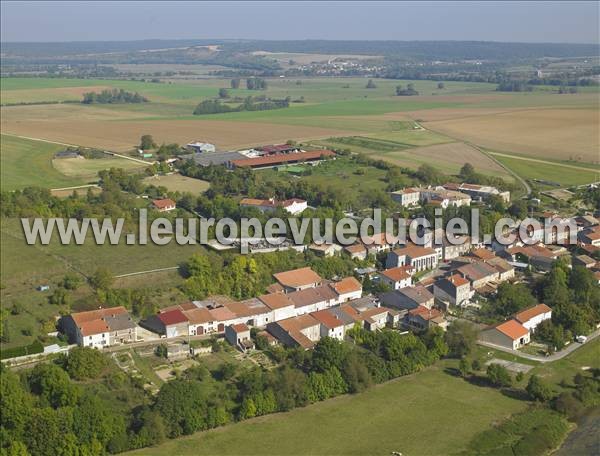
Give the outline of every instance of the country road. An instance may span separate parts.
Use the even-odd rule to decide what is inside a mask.
[[[32,137],[17,135],[9,133],[2,133],[3,135],[8,136],[29,140],[42,142],[76,148],[81,147],[85,149],[90,149],[90,147],[86,146],[77,145],[48,140],[40,138]],[[120,154],[112,151],[102,150],[105,154],[125,159],[143,164],[147,166],[151,165],[155,162],[150,162],[146,161],[133,157],[125,155]]]

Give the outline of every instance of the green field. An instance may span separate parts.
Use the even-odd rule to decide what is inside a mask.
[[[64,148],[63,146],[43,142],[26,140],[1,134],[0,139],[0,150],[2,190],[12,190],[29,186],[39,186],[51,188],[77,185],[84,183],[81,179],[67,177],[56,170],[52,164],[52,158],[55,153]]]
[[[550,181],[566,186],[588,184],[600,180],[599,172],[587,171],[583,169],[577,169],[564,166],[557,162],[556,165],[547,163],[533,162],[516,158],[509,158],[501,156],[494,156],[497,160],[511,169],[525,179],[538,179]]]
[[[177,454],[181,456],[201,454],[220,455],[298,455],[302,454],[325,455],[341,454],[370,455],[389,455],[393,450],[408,455],[437,455],[454,453],[464,449],[473,436],[512,414],[524,410],[528,403],[504,396],[498,390],[474,386],[463,380],[445,373],[443,367],[446,362],[425,371],[378,386],[358,395],[347,395],[286,413],[261,417],[222,428],[171,441],[157,447],[140,450],[130,454],[151,455]]]

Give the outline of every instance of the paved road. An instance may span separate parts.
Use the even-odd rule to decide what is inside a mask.
[[[567,346],[567,347],[560,351],[548,356],[541,356],[525,353],[518,350],[514,350],[481,341],[478,341],[478,344],[484,346],[515,355],[515,356],[543,363],[553,362],[561,359],[568,355],[583,345],[583,344],[577,342],[573,342]],[[600,328],[589,335],[586,344],[600,335]]]

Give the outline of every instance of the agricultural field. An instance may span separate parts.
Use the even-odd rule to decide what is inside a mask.
[[[564,159],[599,164],[600,139],[597,133],[600,122],[600,111],[596,109],[533,109],[508,113],[441,121],[427,122],[427,128],[472,142],[491,149],[542,158],[559,160]]]
[[[197,139],[214,143],[222,150],[250,147],[258,144],[284,142],[289,139],[315,142],[331,147],[350,148],[403,166],[416,167],[426,162],[447,173],[456,173],[463,159],[476,162],[481,172],[512,178],[503,168],[461,141],[510,154],[561,161],[567,160],[590,164],[598,163],[598,88],[586,88],[576,95],[559,95],[547,87],[537,88],[531,93],[496,93],[494,83],[447,82],[441,90],[435,81],[409,81],[374,79],[376,88],[366,89],[365,78],[269,78],[267,91],[253,91],[242,88],[229,91],[231,95],[240,97],[262,95],[274,98],[290,97],[292,101],[290,108],[270,111],[238,112],[193,117],[191,113],[199,101],[217,96],[219,87],[229,87],[229,80],[215,78],[166,80],[160,83],[119,80],[39,78],[2,78],[2,104],[50,101],[75,101],[84,91],[117,88],[138,92],[150,99],[149,103],[118,105],[82,105],[78,103],[2,107],[2,131],[8,133],[123,152],[133,149],[142,134],[152,134],[159,143],[183,143]],[[421,95],[409,97],[394,97],[395,86],[413,83]],[[562,179],[564,184],[589,182],[590,172],[579,177]],[[401,126],[418,122],[426,130],[411,130]],[[531,178],[522,162],[516,166],[525,178]]]
[[[174,174],[151,176],[144,179],[143,183],[148,185],[161,186],[166,187],[168,191],[177,192],[189,192],[195,194],[202,193],[208,189],[211,183],[202,180],[188,177],[179,174],[173,173]]]
[[[171,441],[154,448],[147,448],[130,454],[149,455],[177,454],[182,456],[200,454],[223,455],[254,454],[285,455],[310,454],[390,454],[393,450],[406,454],[451,454],[464,449],[472,437],[512,414],[525,410],[527,403],[502,395],[498,390],[474,386],[445,372],[444,362],[426,371],[392,381],[356,395],[347,395],[282,414],[266,416]]]
[[[52,161],[54,168],[65,176],[87,181],[88,182],[92,181],[95,182],[98,178],[98,172],[110,168],[119,168],[130,171],[144,169],[145,165],[131,160],[115,157],[117,158],[84,159],[86,158],[71,158],[55,159]]]

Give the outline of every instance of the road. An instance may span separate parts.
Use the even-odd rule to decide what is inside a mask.
[[[583,345],[585,345],[574,341],[561,351],[553,353],[552,355],[546,356],[541,356],[525,353],[518,350],[514,350],[481,341],[476,342],[480,345],[515,355],[515,356],[543,363],[553,362],[561,359],[573,352]],[[589,335],[586,344],[589,343],[600,335],[600,328]]]
[[[473,143],[467,141],[462,138],[455,137],[450,135],[446,133],[438,132],[433,129],[428,129],[434,132],[445,136],[458,142],[461,142],[475,149],[482,154],[491,160],[510,174],[523,186],[526,191],[526,196],[530,196],[532,192],[531,186],[518,174],[495,158],[492,154],[485,151],[477,145]]]
[[[68,147],[78,148],[91,149],[90,147],[59,142],[57,141],[53,141],[40,138],[24,136],[7,133],[2,133],[3,135],[10,136],[22,139],[37,141],[53,144],[56,144]],[[116,153],[117,152],[102,150],[105,154],[129,160],[143,164],[147,166],[151,165],[156,162],[150,162],[146,161],[133,157]]]
[[[592,168],[566,164],[560,163],[544,160],[539,159],[520,156],[498,152],[489,152],[491,155],[514,159],[527,161],[545,164],[574,169],[583,171],[594,172],[600,172],[600,169],[596,169]]]

